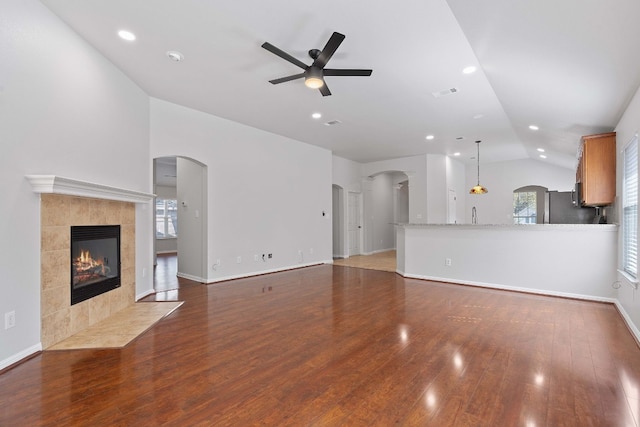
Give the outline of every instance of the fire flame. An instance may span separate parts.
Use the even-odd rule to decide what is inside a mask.
[[[90,271],[97,273],[99,268],[99,274],[106,275],[105,267],[103,261],[94,259],[91,254],[89,250],[80,250],[80,256],[76,258],[74,264],[76,272],[79,273]]]

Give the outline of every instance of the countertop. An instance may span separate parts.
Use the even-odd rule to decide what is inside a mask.
[[[412,223],[396,223],[395,225],[405,228],[417,229],[422,228],[440,228],[461,229],[491,229],[489,228],[500,229],[523,230],[531,231],[535,230],[539,231],[548,230],[586,230],[615,231],[619,228],[617,224],[434,224]]]

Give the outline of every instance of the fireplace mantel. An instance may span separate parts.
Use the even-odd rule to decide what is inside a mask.
[[[77,180],[54,175],[26,175],[35,193],[44,193],[59,194],[127,202],[138,203],[145,203],[153,199],[156,195],[141,192]]]

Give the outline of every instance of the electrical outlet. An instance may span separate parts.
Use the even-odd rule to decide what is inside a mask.
[[[254,261],[257,261],[255,262],[259,261],[259,256],[260,255],[256,254],[254,256]]]
[[[310,248],[309,253],[312,254],[314,253],[314,249],[312,248]]]
[[[450,258],[446,258],[445,261],[445,265],[447,266],[451,266],[452,264],[452,259]]]
[[[9,329],[15,327],[16,322],[15,315],[15,311],[13,311],[5,313],[5,329]]]
[[[242,262],[241,257],[242,256],[237,256],[236,262],[238,263],[238,264]]]
[[[272,259],[273,258],[273,254],[271,253],[269,253],[268,256],[269,259]]]

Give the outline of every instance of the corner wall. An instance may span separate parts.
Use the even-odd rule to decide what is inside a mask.
[[[0,4],[0,95],[0,140],[2,144],[0,179],[2,186],[3,208],[0,213],[3,241],[12,243],[0,246],[0,315],[15,310],[16,327],[6,330],[0,327],[0,369],[41,349],[40,300],[40,199],[25,178],[26,174],[50,174],[145,192],[151,191],[151,158],[149,154],[149,111],[148,96],[119,70],[38,1],[34,0],[8,0]],[[151,275],[142,276],[143,271],[152,272],[152,259],[138,253],[152,253],[152,216],[139,215],[136,207],[136,285],[138,294],[152,287]],[[98,152],[101,160],[95,160]]]

